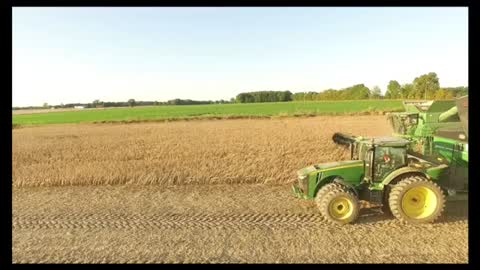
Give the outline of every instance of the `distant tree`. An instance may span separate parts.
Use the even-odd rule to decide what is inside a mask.
[[[378,86],[374,86],[374,87],[371,92],[370,98],[373,99],[379,99],[381,96],[381,90]]]
[[[45,102],[45,104],[44,102],[42,107],[44,108],[48,108],[49,107],[48,103]]]
[[[463,86],[461,87],[453,87],[443,88],[448,92],[452,92],[450,93],[454,96],[452,97],[459,97],[463,96],[468,95],[468,87],[463,87]]]
[[[236,99],[237,103],[251,103],[255,102],[255,97],[250,93],[241,93],[237,95]]]
[[[294,101],[304,101],[304,92],[297,92],[299,93],[294,93],[292,97]]]
[[[401,87],[400,92],[400,97],[404,99],[415,98],[415,96],[413,84],[405,84]]]
[[[451,99],[455,98],[454,92],[452,91],[446,91],[445,98],[446,99]]]
[[[134,107],[135,105],[135,99],[129,99],[127,102],[130,107]]]
[[[287,90],[288,91],[284,91],[282,94],[282,99],[279,101],[291,101],[293,100],[292,95],[293,95],[292,92]]]
[[[435,95],[435,99],[437,100],[441,100],[446,99],[447,93],[447,91],[446,90],[441,88],[437,91],[436,91]]]
[[[385,95],[386,98],[394,99],[401,98],[401,88],[400,84],[396,81],[395,80],[391,80],[388,85],[387,88]]]
[[[254,103],[263,102],[280,102],[291,101],[292,99],[293,94],[289,91],[258,91],[254,92],[246,92],[238,94],[235,99],[237,103],[251,103],[256,102]]]
[[[436,73],[432,72],[430,72],[430,73],[422,75],[419,77],[415,78],[413,82],[415,93],[415,98],[422,99],[431,99],[435,97],[435,94],[440,88],[439,80]]]
[[[318,93],[317,98],[317,100],[335,100],[340,99],[341,94],[341,90],[329,89],[328,89]]]
[[[355,100],[360,99],[367,99],[370,97],[371,93],[370,94],[370,89],[363,84],[358,84],[351,87],[347,88],[341,90],[341,96],[343,96],[343,99],[351,99]]]
[[[170,100],[165,104],[172,105],[193,105],[210,104],[219,103],[219,101],[215,101],[215,102],[210,100],[208,101],[199,101],[187,99],[186,100],[180,99],[176,98],[178,99]]]
[[[103,101],[102,103],[101,101],[97,99],[92,102],[92,107],[96,108],[104,106],[103,105]]]
[[[459,87],[459,92],[457,93],[457,97],[461,97],[462,96],[468,95],[468,87]]]
[[[306,92],[304,96],[304,99],[308,101],[314,100],[314,97],[318,94],[315,92]]]

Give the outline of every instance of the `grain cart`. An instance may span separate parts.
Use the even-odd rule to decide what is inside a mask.
[[[443,110],[432,108],[433,102],[422,108],[424,112],[409,112],[402,114],[397,119],[403,120],[394,129],[401,131],[392,137],[382,137],[366,138],[338,133],[334,134],[333,141],[350,149],[351,160],[313,165],[298,171],[298,181],[292,188],[295,195],[300,198],[315,200],[321,214],[329,221],[336,224],[345,224],[355,221],[359,213],[359,200],[364,200],[382,205],[383,212],[390,212],[397,218],[405,222],[416,223],[434,222],[441,215],[445,206],[446,195],[456,195],[456,190],[466,191],[468,187],[468,141],[462,141],[468,133],[468,103],[460,109],[459,104],[465,104],[466,99],[457,100],[457,104],[450,102],[440,102],[435,106],[442,106]],[[467,174],[462,173],[466,182],[454,180],[451,173],[460,167],[466,168]],[[457,136],[460,141],[444,135],[453,130],[458,130],[460,126],[464,132]],[[457,109],[448,108],[452,103]],[[420,151],[414,150],[420,145]]]
[[[458,113],[458,100],[439,100],[437,101],[403,101],[405,112],[395,113],[390,113],[386,116],[394,131],[394,136],[404,138],[412,142],[410,150],[422,155],[430,155],[434,152],[433,145],[433,138],[435,134],[439,129],[458,130],[462,130],[463,126]],[[468,101],[468,96],[458,99]]]
[[[441,128],[437,129],[433,137],[433,145],[434,155],[436,155],[449,166],[448,177],[444,177],[440,184],[448,188],[449,198],[462,200],[464,199],[468,199],[468,119],[468,96],[466,96],[456,100],[456,106],[458,115],[462,124],[462,128]]]
[[[464,199],[468,198],[468,95],[455,100],[445,101],[415,102],[403,102],[407,112],[403,113],[392,113],[387,117],[394,131],[394,136],[404,138],[412,142],[409,152],[415,155],[420,156],[426,159],[434,159],[449,166],[448,176],[441,179],[440,184],[448,190],[448,194],[453,196],[449,196],[450,199]]]

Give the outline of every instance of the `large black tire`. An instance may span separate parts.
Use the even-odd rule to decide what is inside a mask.
[[[317,192],[315,199],[315,201],[318,207],[320,206],[321,200],[328,192],[334,189],[342,189],[345,187],[342,184],[333,182],[325,185]]]
[[[393,217],[393,215],[390,209],[389,202],[389,197],[391,189],[391,187],[390,185],[386,185],[384,189],[384,197],[382,201],[382,205],[381,209],[382,211],[386,216]]]
[[[337,188],[337,187],[327,191],[323,196],[323,198],[319,198],[317,205],[318,205],[321,215],[330,223],[338,225],[342,225],[354,222],[358,218],[360,207],[358,199],[353,192],[344,187]]]
[[[394,186],[392,187],[388,198],[390,209],[393,215],[402,222],[415,223],[431,223],[440,217],[445,207],[445,195],[439,186],[435,183],[422,176],[410,176],[400,181]]]

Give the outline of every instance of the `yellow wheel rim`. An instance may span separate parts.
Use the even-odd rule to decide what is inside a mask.
[[[430,188],[426,187],[414,187],[407,191],[404,195],[401,202],[403,211],[409,218],[416,219],[422,219],[431,216],[434,212],[437,207],[438,203],[438,199],[436,195]]]
[[[333,199],[330,203],[329,208],[329,212],[331,216],[338,220],[342,220],[347,219],[352,215],[353,211],[353,205],[350,199],[344,196]]]

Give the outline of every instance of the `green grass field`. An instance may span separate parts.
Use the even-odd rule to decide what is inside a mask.
[[[195,118],[203,118],[218,117],[222,118],[237,117],[260,117],[283,116],[320,115],[327,115],[350,114],[364,112],[376,112],[403,111],[401,101],[391,100],[358,100],[354,101],[333,101],[299,102],[261,103],[239,104],[186,105],[180,106],[162,106],[123,108],[112,108],[93,110],[85,110],[28,114],[12,115],[12,123],[18,125],[76,123],[127,121],[141,121],[169,119],[169,120]]]

